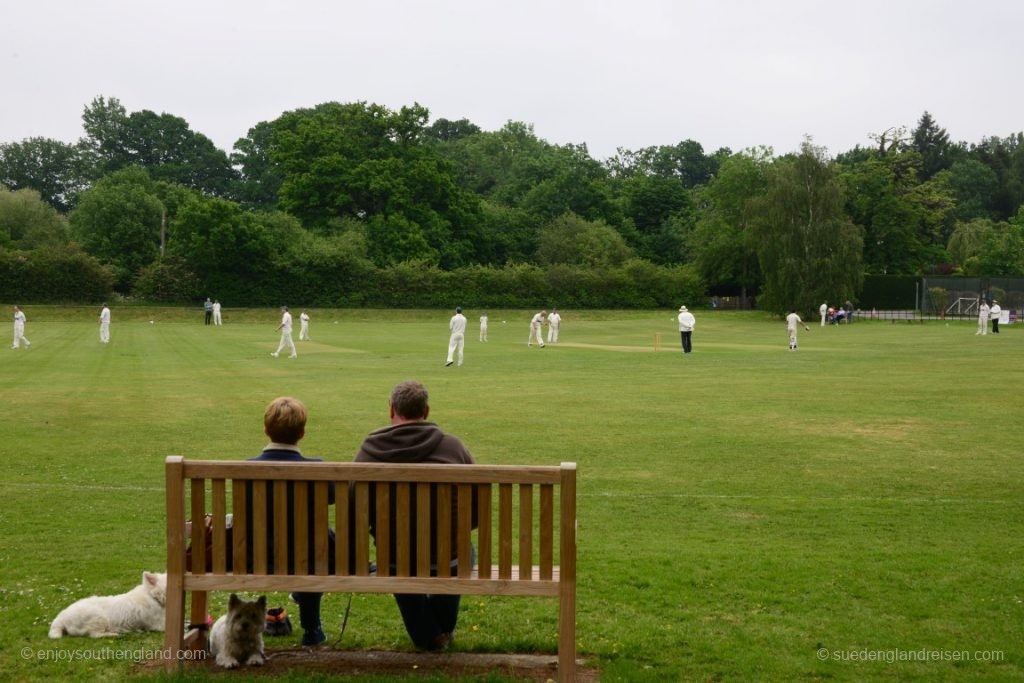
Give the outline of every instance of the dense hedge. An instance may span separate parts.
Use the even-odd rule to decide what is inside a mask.
[[[297,263],[291,260],[252,269],[249,273],[209,273],[205,278],[189,270],[183,262],[171,258],[144,268],[134,282],[132,296],[140,300],[164,303],[190,303],[210,296],[231,307],[272,306],[287,303],[294,306],[327,307],[365,307],[448,308],[458,305],[477,308],[525,308],[548,306],[571,308],[648,308],[702,305],[705,300],[703,281],[690,266],[658,266],[636,258],[622,265],[594,268],[561,264],[544,267],[519,263],[500,268],[476,265],[449,271],[425,263],[409,262],[379,270],[362,261],[345,259]],[[109,297],[114,275],[89,255],[73,251],[0,252],[0,286],[11,301],[94,303]]]
[[[114,276],[111,270],[102,264],[94,257],[74,247],[59,247],[24,251],[0,249],[0,289],[6,302],[61,303],[97,303],[109,298],[113,288]]]
[[[865,275],[862,291],[857,302],[857,307],[861,309],[898,310],[909,310],[915,308],[915,285],[921,282],[921,277],[912,275]]]

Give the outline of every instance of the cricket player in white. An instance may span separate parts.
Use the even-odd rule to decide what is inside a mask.
[[[278,357],[280,352],[287,346],[291,352],[289,358],[297,358],[297,354],[295,346],[292,339],[292,317],[287,306],[281,307],[282,315],[281,323],[276,329],[281,330],[281,337],[279,345],[276,351],[271,354],[274,358]]]
[[[547,341],[550,343],[557,343],[558,340],[561,316],[554,307],[551,313],[547,318],[548,324],[548,330]]]
[[[804,325],[802,320],[797,313],[795,309],[792,309],[786,318],[787,330],[789,337],[789,350],[793,351],[797,351],[797,329],[799,325],[803,325],[805,330],[809,331],[808,327]]]
[[[454,355],[457,349],[459,367],[463,364],[464,344],[464,337],[467,323],[466,319],[462,313],[461,307],[457,307],[455,313],[449,321],[450,336],[446,366],[447,367],[452,365]]]
[[[304,309],[300,315],[300,329],[299,340],[310,340],[309,333],[309,325],[310,317]]]
[[[24,337],[24,333],[26,318],[23,312],[18,305],[14,305],[13,326],[13,342],[12,349],[18,349],[22,342],[27,349],[32,344]]]
[[[547,315],[546,310],[542,310],[542,311],[534,315],[531,320],[528,341],[528,346],[532,346],[534,337],[542,349],[545,345],[542,338],[542,326]]]
[[[216,327],[222,325],[221,305],[218,299],[213,302],[213,323]]]
[[[479,341],[484,342],[488,341],[488,317],[486,313],[480,316],[480,326]]]
[[[987,335],[988,326],[988,322],[990,314],[990,309],[986,301],[980,300],[978,323],[978,329],[975,336],[980,335],[984,336]]]
[[[820,317],[821,321],[820,324],[823,328],[826,324],[826,319],[828,307],[827,302],[821,304],[819,308]]]
[[[110,339],[110,330],[111,314],[110,310],[104,302],[99,317],[99,334],[101,343],[109,343]]]

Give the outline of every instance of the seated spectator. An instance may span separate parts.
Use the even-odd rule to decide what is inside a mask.
[[[301,401],[290,397],[278,397],[267,406],[264,416],[264,431],[270,442],[258,456],[248,459],[252,461],[307,462],[318,462],[322,459],[304,457],[297,445],[304,435],[307,418],[307,410]],[[299,622],[304,631],[302,641],[303,646],[318,645],[326,640],[321,623],[320,613],[321,593],[296,593],[290,595],[299,607]],[[266,510],[253,510],[252,483],[247,485],[247,536],[249,540],[247,560],[248,568],[252,571],[252,546],[254,513],[262,516],[267,530],[267,568],[273,573],[274,561],[274,504],[273,491],[268,489],[266,495]],[[310,487],[309,503],[308,550],[307,567],[311,575],[315,570],[315,527],[314,498]],[[288,527],[294,526],[293,507],[294,485],[288,483],[287,493]],[[334,573],[334,533],[329,529],[328,547],[329,573]],[[294,572],[294,548],[288,547],[288,573]],[[332,486],[328,491],[328,504],[334,503],[334,491]]]
[[[406,381],[395,386],[390,397],[390,425],[376,430],[366,437],[355,458],[356,463],[415,463],[474,464],[473,457],[457,437],[444,433],[436,424],[427,421],[430,411],[427,390],[420,382]],[[424,595],[396,594],[395,598],[408,633],[417,647],[429,650],[443,650],[449,647],[457,621],[460,595]],[[451,557],[437,557],[436,544],[431,544],[431,575],[436,574],[438,563],[448,562],[453,574],[457,572],[457,542],[458,492],[453,490],[451,524]],[[416,541],[430,542],[416,537],[417,524],[414,517],[409,523],[411,550],[411,558],[416,557]],[[396,534],[394,507],[395,498],[392,494],[390,536],[393,545]],[[371,500],[370,533],[376,538],[375,506]],[[439,531],[436,527],[436,519],[431,519],[431,538],[435,538]],[[416,574],[415,561],[407,568],[411,576]],[[415,512],[417,505],[413,499],[408,507]],[[396,558],[394,545],[389,557]],[[435,496],[435,488],[431,487],[431,499]],[[431,509],[437,508],[432,499]],[[475,517],[472,526],[476,528]]]

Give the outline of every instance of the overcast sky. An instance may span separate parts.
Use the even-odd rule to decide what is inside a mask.
[[[490,131],[513,119],[533,124],[537,135],[553,143],[586,143],[594,157],[607,158],[620,146],[631,149],[695,139],[709,151],[769,144],[778,154],[796,149],[806,133],[833,154],[870,142],[868,134],[901,125],[912,129],[925,109],[957,140],[971,142],[1024,130],[1024,6],[1020,0],[699,1],[683,0],[511,0],[407,0],[175,0],[0,0],[0,143],[41,135],[71,142],[81,137],[81,109],[98,95],[118,98],[129,111],[146,109],[178,115],[226,151],[256,123],[278,117],[283,112],[328,101],[370,101],[395,109],[415,101],[429,108],[432,118],[467,119]]]

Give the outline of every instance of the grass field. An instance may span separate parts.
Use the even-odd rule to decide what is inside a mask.
[[[680,354],[673,312],[566,312],[560,345],[527,349],[528,312],[491,311],[490,342],[478,343],[473,310],[464,367],[445,368],[448,311],[311,311],[313,342],[299,342],[299,359],[274,359],[276,311],[226,311],[222,329],[200,325],[201,312],[115,308],[111,345],[98,344],[95,310],[26,307],[31,350],[0,352],[4,405],[0,457],[0,655],[4,679],[109,678],[138,672],[131,662],[89,659],[70,663],[40,659],[39,652],[161,647],[161,634],[138,634],[100,641],[47,639],[48,624],[63,607],[86,595],[119,593],[138,583],[142,569],[164,569],[163,459],[167,454],[240,460],[262,450],[262,409],[275,395],[299,396],[311,410],[305,454],[349,461],[365,433],[386,423],[388,390],[400,379],[419,378],[431,391],[432,419],[464,441],[480,462],[510,464],[579,463],[578,649],[607,681],[708,680],[1023,679],[1024,664],[1024,328],[1011,324],[999,336],[976,337],[973,323],[911,325],[870,322],[800,332],[800,351],[789,353],[783,324],[762,314],[698,312],[693,355]],[[557,604],[547,600],[466,598],[454,648],[464,651],[554,651]],[[341,648],[411,649],[395,607],[388,596],[356,596]],[[337,637],[345,596],[327,596],[324,615],[330,642]],[[655,331],[664,334],[662,351],[652,351]]]

